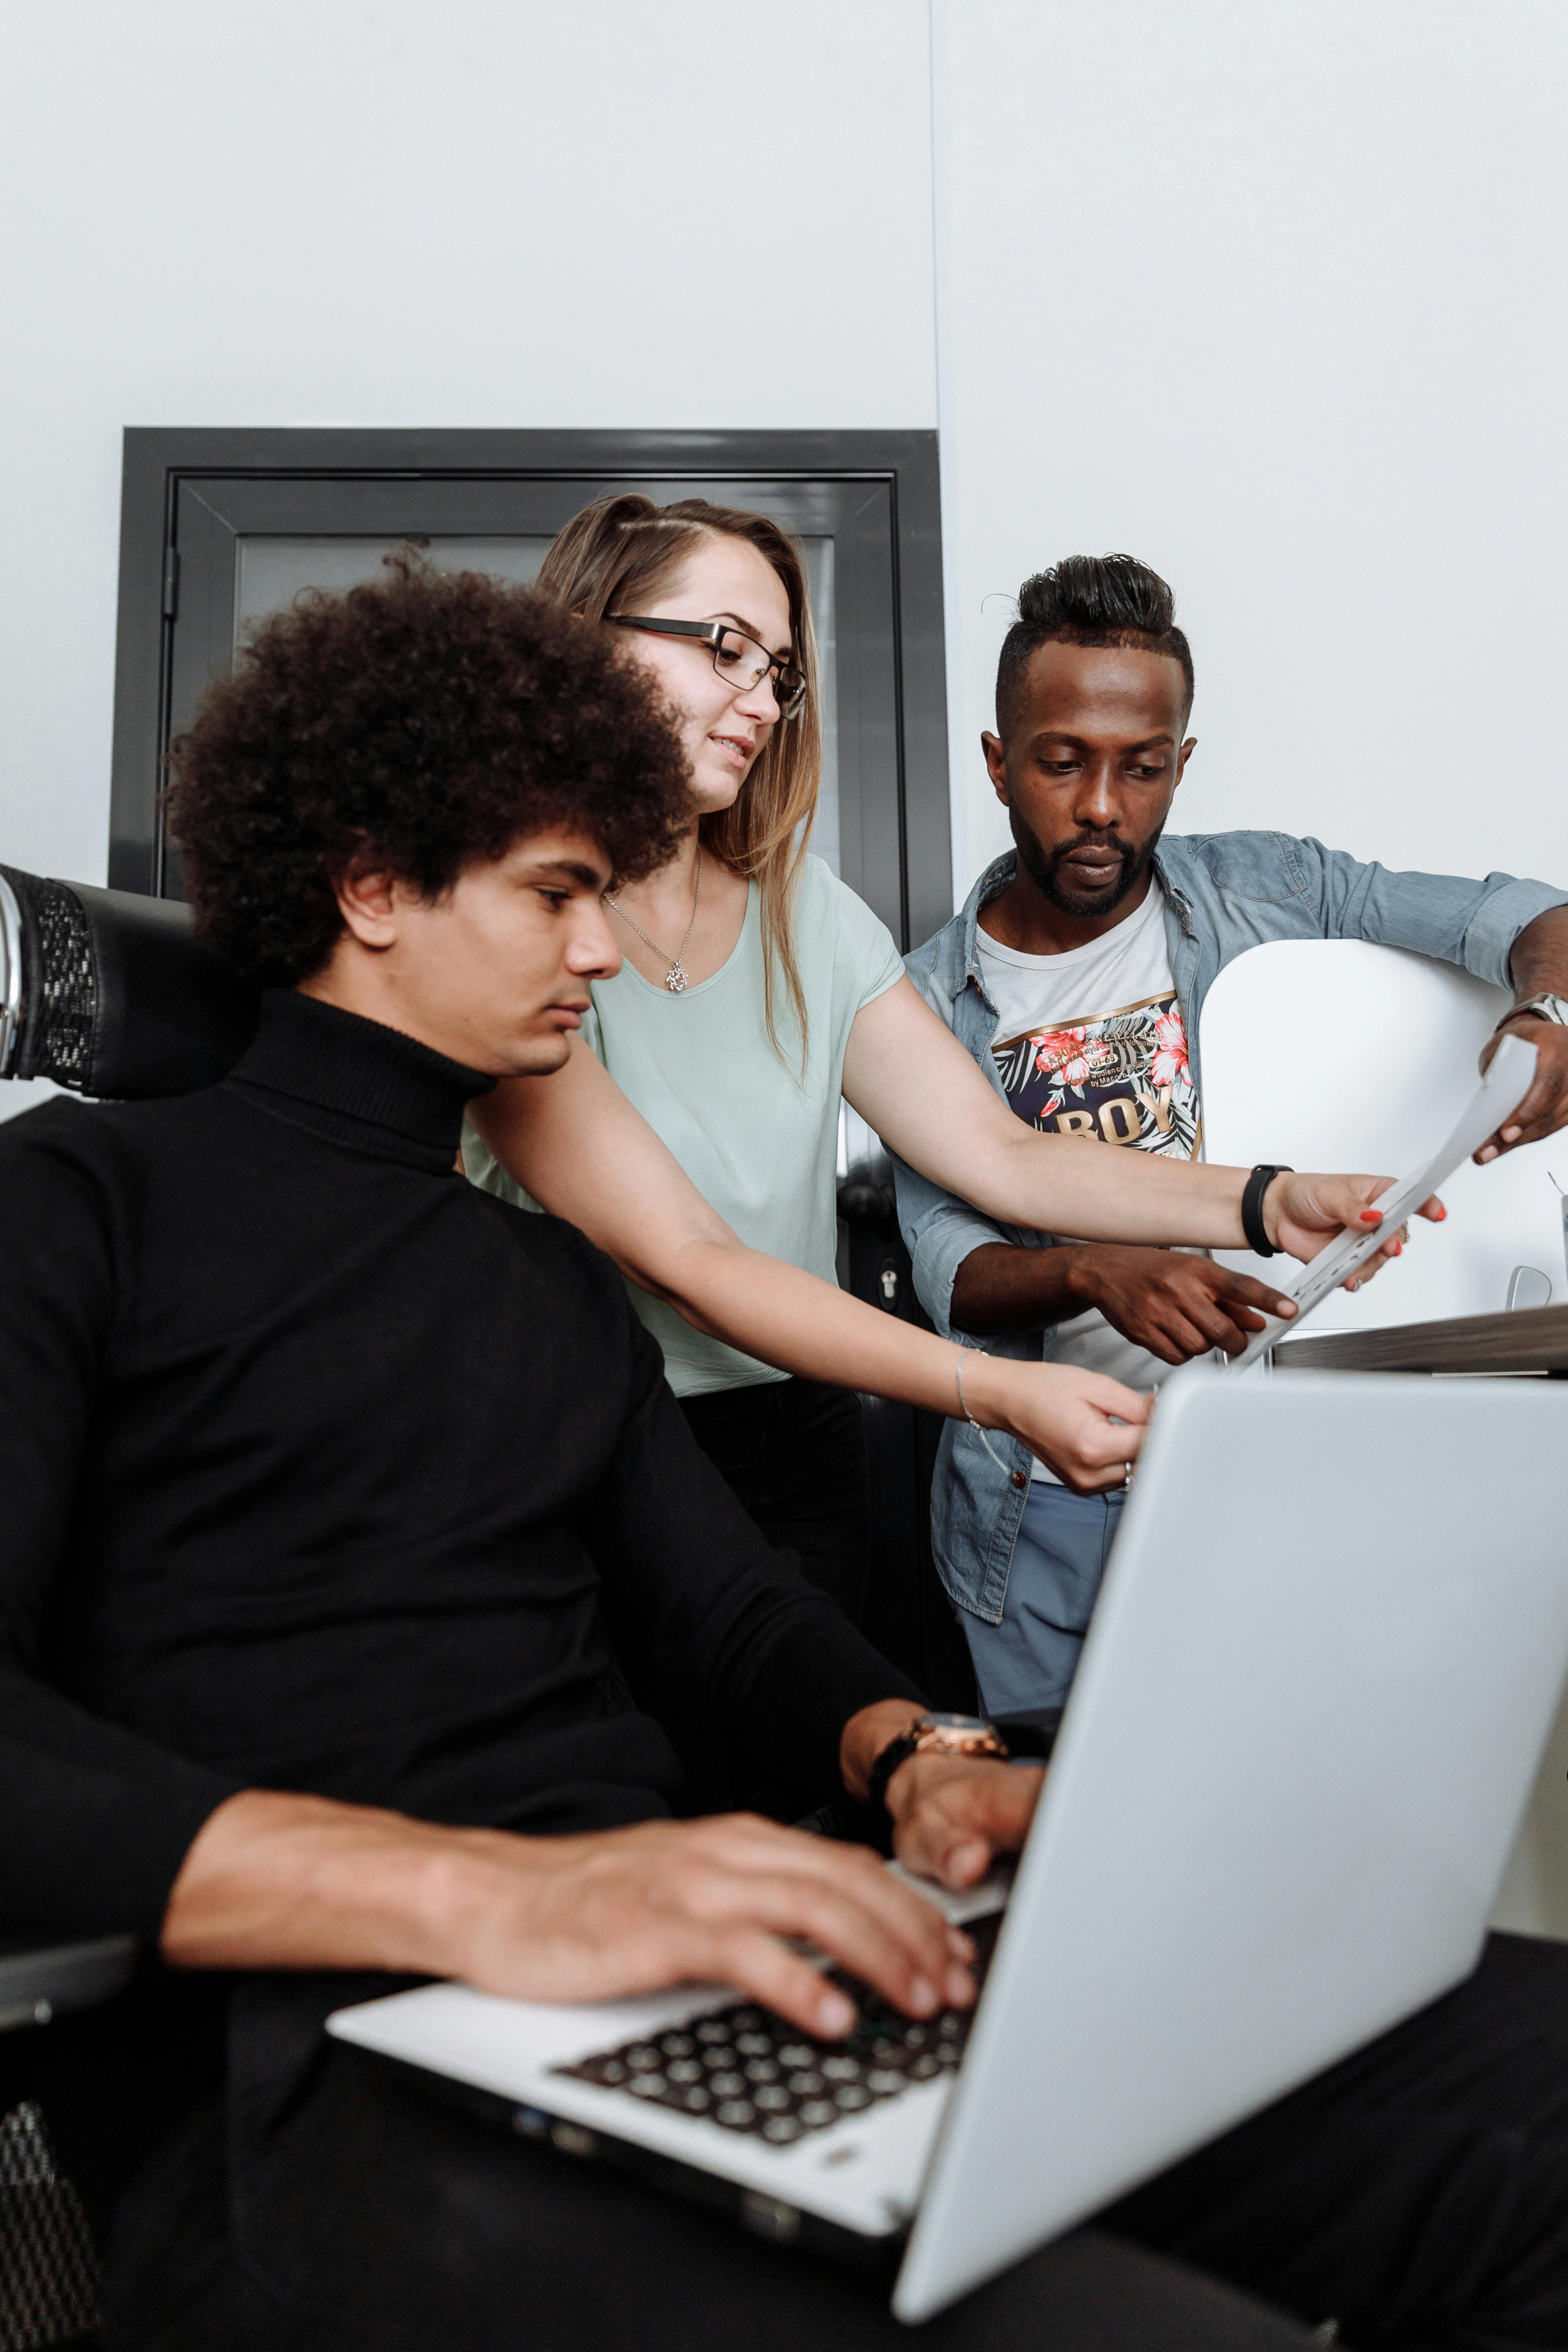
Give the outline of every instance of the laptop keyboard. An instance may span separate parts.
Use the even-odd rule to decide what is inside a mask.
[[[973,2012],[948,2010],[924,2021],[910,2020],[869,1990],[835,1971],[827,1972],[858,2003],[860,2022],[843,2041],[819,2040],[756,2004],[742,2003],[690,2020],[688,2023],[590,2055],[552,2071],[784,2147],[958,2068]],[[999,1921],[993,1918],[973,1924],[979,1976],[990,1956]]]

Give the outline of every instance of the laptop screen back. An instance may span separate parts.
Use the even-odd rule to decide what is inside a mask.
[[[1473,1967],[1568,1665],[1566,1399],[1552,1383],[1310,1375],[1239,1381],[1194,1367],[1167,1384],[1140,1467],[972,2042],[945,2123],[894,2302],[900,2318],[918,2320],[1436,1996]]]

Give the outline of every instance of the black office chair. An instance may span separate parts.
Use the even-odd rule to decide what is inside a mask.
[[[0,1946],[0,2347],[10,2352],[91,2344],[99,2325],[98,2236],[101,2229],[102,2087],[90,2053],[59,2044],[57,2021],[113,2000],[132,1979],[136,1948],[131,1937],[115,1937],[79,1945],[42,1948]]]
[[[102,1098],[136,1099],[185,1094],[215,1083],[235,1065],[255,1034],[257,996],[193,936],[189,909],[180,903],[41,877],[0,866],[0,1078],[47,1078],[77,1092]]]
[[[257,1000],[193,934],[186,907],[0,867],[0,1078],[47,1078],[83,1095],[127,1100],[186,1093],[217,1081],[243,1054],[256,1028]],[[98,2322],[97,2246],[123,2119],[105,2114],[104,2062],[117,2026],[111,2005],[131,1980],[133,1942],[122,1936],[65,1948],[0,1947],[0,2347],[13,2352],[91,2342]]]

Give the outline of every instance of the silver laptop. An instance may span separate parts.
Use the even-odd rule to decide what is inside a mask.
[[[337,2012],[332,2033],[436,2078],[515,2131],[725,2202],[765,2235],[858,2248],[898,2265],[892,2309],[917,2322],[1450,1987],[1473,1967],[1568,1667],[1568,1458],[1552,1383],[1304,1375],[1243,1382],[1192,1367],[1163,1390],[1035,1823],[997,1932],[984,1894],[952,1907],[994,1946],[977,2011],[917,2025],[871,2001],[848,2044],[820,2043],[721,1988],[578,2009],[513,2002],[437,1984]]]

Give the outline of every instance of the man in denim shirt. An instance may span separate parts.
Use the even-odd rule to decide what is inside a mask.
[[[1482,1158],[1553,1131],[1568,1116],[1568,892],[1497,873],[1481,881],[1388,871],[1310,840],[1261,831],[1169,837],[1162,833],[1191,750],[1192,659],[1166,583],[1131,557],[1071,558],[1026,583],[998,665],[997,732],[982,740],[1017,846],[985,871],[961,912],[906,962],[915,982],[1020,1116],[1043,1129],[1184,1157],[1202,1150],[1197,1023],[1206,991],[1225,963],[1271,940],[1349,937],[1420,951],[1516,990],[1515,1019],[1541,1055],[1533,1091]],[[1218,1347],[1236,1354],[1280,1298],[1266,1286],[1187,1252],[1056,1244],[1051,1235],[998,1225],[899,1163],[898,1203],[919,1294],[940,1330],[1011,1355],[1078,1362],[1146,1389],[1169,1367]],[[993,1715],[1062,1703],[1070,1684],[1123,1498],[1074,1494],[1010,1439],[989,1451],[973,1428],[948,1423],[933,1485],[933,1541],[939,1570],[968,1636],[984,1706]]]

